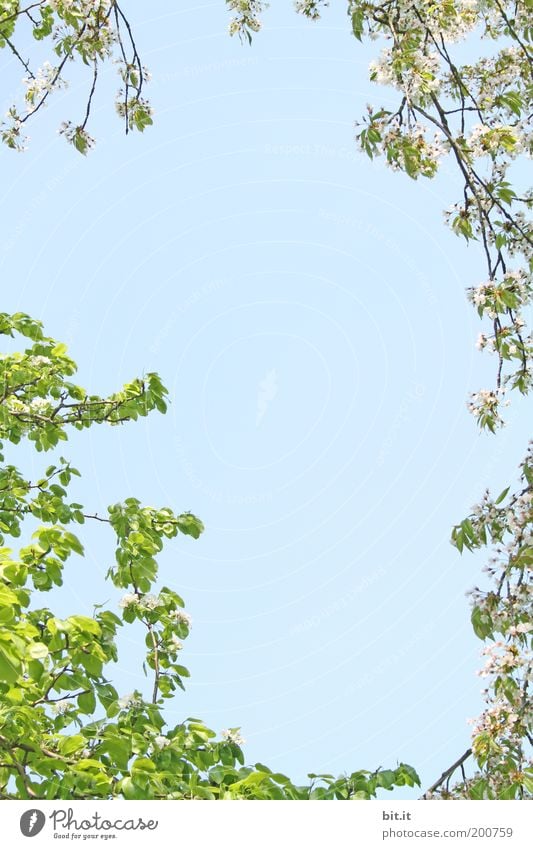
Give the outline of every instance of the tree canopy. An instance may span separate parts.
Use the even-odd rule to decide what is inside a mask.
[[[382,789],[419,784],[415,770],[406,765],[340,776],[313,775],[303,788],[260,764],[245,767],[239,728],[228,729],[221,738],[195,718],[168,729],[163,706],[189,675],[179,656],[191,622],[181,597],[170,587],[157,588],[157,557],[167,539],[183,534],[198,538],[204,527],[194,514],[146,506],[134,497],[112,506],[104,517],[69,499],[68,486],[78,470],[62,457],[31,481],[11,462],[0,467],[0,565],[0,792],[4,798],[203,798],[368,799]],[[444,214],[455,234],[477,245],[485,267],[467,293],[482,322],[477,347],[495,358],[494,384],[474,392],[467,404],[480,428],[494,434],[504,423],[504,409],[514,397],[531,391],[533,343],[527,317],[531,307],[532,229],[528,215],[533,199],[521,161],[531,156],[533,0],[455,0],[421,3],[411,0],[349,0],[347,10],[355,45],[366,37],[383,45],[369,69],[370,79],[398,95],[395,108],[369,105],[357,128],[360,150],[414,179],[434,177],[447,157],[461,175],[462,193]],[[491,547],[486,573],[491,585],[472,592],[472,627],[484,645],[484,706],[473,727],[472,744],[425,793],[423,798],[520,799],[533,796],[531,680],[532,676],[533,448],[530,444],[520,467],[519,483],[494,496],[485,491],[469,516],[454,527],[450,539],[459,551]],[[126,129],[143,129],[153,121],[143,91],[147,76],[127,17],[116,1],[70,0],[24,4],[11,0],[0,4],[0,47],[10,51],[26,70],[23,106],[13,106],[2,129],[2,140],[13,149],[24,148],[24,126],[63,83],[68,62],[77,58],[92,69],[81,121],[62,125],[62,134],[84,155],[93,144],[87,129],[101,62],[116,57],[121,81],[116,107]],[[62,344],[46,336],[39,321],[19,313],[0,315],[0,333],[26,341],[24,350],[1,355],[0,439],[9,450],[28,439],[40,453],[55,449],[72,428],[80,430],[99,424],[118,425],[166,408],[167,391],[158,375],[147,373],[108,397],[93,396],[71,381],[77,367]],[[96,607],[93,617],[76,615],[58,619],[41,597],[62,582],[70,555],[83,556],[83,545],[71,528],[86,522],[106,523],[116,536],[115,562],[107,577],[124,592],[119,613]],[[117,655],[117,629],[137,621],[146,629],[144,666],[151,676],[151,693],[118,694],[108,676]],[[225,0],[230,14],[229,32],[248,44],[259,30],[267,4],[256,0]],[[36,69],[23,56],[19,41],[28,36],[50,44],[55,60]],[[315,21],[327,10],[327,1],[296,2],[296,11]],[[17,550],[6,545],[30,529],[32,540]],[[462,43],[467,42],[473,59],[464,62]]]

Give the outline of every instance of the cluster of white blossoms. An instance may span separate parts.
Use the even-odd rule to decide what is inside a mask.
[[[471,511],[474,516],[478,518],[481,518],[485,521],[494,519],[498,516],[498,512],[493,500],[491,497],[488,487],[484,492],[480,502],[473,505]]]
[[[493,280],[484,282],[467,290],[467,295],[469,299],[478,309],[480,316],[487,312],[488,318],[495,319],[497,314],[508,314],[509,309],[519,310],[530,303],[532,295],[531,278],[523,269],[506,271],[501,280]],[[523,319],[518,325],[524,325]]]
[[[139,607],[149,610],[154,610],[158,607],[162,605],[163,603],[160,597],[153,594],[145,594],[140,597],[139,602]]]
[[[125,62],[123,58],[121,57],[113,60],[113,62],[117,67],[119,75],[123,82],[123,83],[135,88],[138,84],[140,79],[139,66],[136,62],[132,63]],[[148,68],[144,64],[141,67],[143,81],[148,82],[153,78]]]
[[[493,353],[496,349],[496,344],[494,336],[487,336],[483,333],[479,333],[475,345],[476,349],[480,351],[484,350],[488,348]]]
[[[163,735],[157,735],[153,740],[153,744],[156,749],[161,750],[169,746],[172,741],[167,737]]]
[[[447,42],[455,42],[463,39],[479,25],[480,0],[453,0],[453,2],[429,3],[425,4],[415,3],[410,0],[396,0],[390,16],[386,13],[388,4],[376,4],[374,15],[368,14],[369,8],[365,9],[370,37],[381,34],[388,36],[391,30],[395,38],[401,43],[402,35],[408,43],[410,38],[430,30],[441,34]],[[355,0],[350,5],[350,11],[355,11],[359,3]]]
[[[497,426],[504,426],[504,421],[500,412],[501,398],[505,393],[503,387],[495,390],[482,389],[471,394],[470,399],[467,405],[469,412],[475,416],[483,427],[489,421],[493,423],[492,429]],[[506,400],[505,404],[509,404]]]
[[[462,40],[473,31],[478,24],[478,16],[480,4],[479,0],[455,0],[455,3],[436,3],[429,6],[430,15],[432,15],[435,27],[445,33],[446,41],[452,43]]]
[[[390,126],[384,137],[383,142],[387,151],[387,164],[394,170],[404,170],[412,176],[418,176],[418,174],[429,177],[434,175],[438,169],[440,158],[448,152],[448,147],[441,134],[435,132],[429,141],[426,137],[426,129],[417,124],[406,129],[402,129],[394,125]]]
[[[16,415],[18,414],[29,413],[29,406],[18,398],[14,396],[10,396],[3,402],[3,406],[11,413]]]
[[[128,117],[128,123],[130,127],[135,126],[136,120],[136,115],[141,113],[151,121],[154,111],[149,101],[142,97],[136,95],[125,100],[124,91],[122,89],[118,91],[115,101],[115,109],[118,115],[122,118]]]
[[[515,90],[522,87],[523,81],[527,79],[527,72],[524,77],[524,70],[527,70],[528,61],[520,47],[516,46],[507,46],[501,50],[494,56],[483,56],[475,64],[466,64],[461,67],[461,76],[468,88],[474,90],[476,102],[480,110],[495,110],[499,113],[517,117],[510,102],[500,96],[511,90]],[[448,74],[446,90],[453,91],[458,81],[453,79],[453,74]]]
[[[62,135],[81,152],[85,153],[95,147],[95,140],[83,127],[75,125],[70,121],[65,121],[60,124],[58,132]]]
[[[484,738],[477,740],[478,735],[489,735],[499,747],[506,744],[517,745],[524,733],[519,731],[518,726],[522,725],[527,726],[532,721],[531,706],[525,696],[528,686],[533,679],[533,660],[531,652],[524,647],[513,642],[496,641],[481,652],[486,656],[485,665],[478,675],[491,678],[491,687],[483,692],[488,706],[476,721],[473,728],[474,748],[485,742]],[[530,629],[528,625],[516,626],[521,634],[527,633]]]
[[[192,622],[192,617],[186,612],[180,609],[174,609],[169,614],[169,618],[175,622],[179,624],[186,624],[190,629]]]
[[[533,510],[533,492],[528,489],[517,496],[514,501],[512,507],[506,511],[505,517],[508,530],[518,538],[521,544],[533,544],[533,534],[526,531],[528,521],[530,520]]]
[[[222,738],[228,742],[234,744],[238,746],[242,746],[246,742],[239,732],[241,729],[235,728],[233,729],[224,729],[221,733]]]
[[[164,604],[164,603],[160,597],[153,594],[126,593],[119,602],[119,606],[123,609],[136,605],[147,610],[153,610]]]
[[[131,606],[138,604],[140,600],[141,596],[136,593],[126,593],[119,602],[119,608],[125,609]]]
[[[5,113],[5,120],[0,123],[0,136],[2,140],[9,148],[22,152],[28,149],[27,143],[30,137],[22,133],[23,120],[16,108],[13,106]]]
[[[62,40],[66,37],[65,49],[69,50],[71,42],[69,36],[71,35],[69,27],[65,25],[65,16],[73,17],[84,22],[83,29],[76,30],[76,49],[88,60],[109,56],[118,40],[117,34],[112,25],[112,17],[113,4],[112,0],[56,0],[47,4],[52,7],[58,18],[59,23],[53,27],[52,34],[53,39],[58,45],[62,45]]]
[[[174,653],[183,649],[183,645],[181,641],[174,635],[172,636],[166,645],[167,650]]]
[[[494,289],[495,284],[492,282],[481,284],[477,287],[468,290],[470,298],[475,306],[482,306],[484,307],[487,302],[487,297]],[[494,315],[489,317],[496,317]]]
[[[28,358],[27,362],[29,366],[34,367],[39,367],[43,365],[50,365],[52,361],[49,357],[42,355],[36,355]]]
[[[531,221],[522,210],[517,209],[514,213],[514,218],[515,226],[512,228],[507,228],[506,239],[507,239],[506,248],[509,255],[513,257],[522,256],[527,263],[533,261],[533,246],[530,233],[531,227]],[[533,208],[533,197],[531,191],[524,191],[524,202],[529,208]],[[488,239],[492,245],[493,241],[492,237]]]
[[[530,633],[533,629],[533,622],[522,622],[515,626],[513,625],[508,627],[507,631],[510,636],[516,636],[522,634],[526,634]]]
[[[26,87],[25,100],[28,105],[28,113],[31,113],[36,105],[46,93],[66,87],[67,83],[60,77],[58,67],[52,66],[50,62],[45,61],[41,67],[37,70],[36,74],[29,77],[24,78],[23,82]]]
[[[32,399],[29,403],[29,411],[42,415],[50,411],[52,405],[50,399],[39,397],[37,397]]]
[[[321,16],[321,7],[329,6],[329,0],[295,0],[294,5],[296,12],[305,16],[312,20],[318,20]]]
[[[15,396],[10,396],[3,402],[3,406],[11,413],[15,415],[28,415],[43,416],[50,412],[52,408],[52,403],[49,399],[38,397],[33,398],[29,403],[25,403]]]
[[[501,641],[496,641],[481,651],[486,658],[485,665],[478,673],[481,677],[494,676],[508,673],[528,664],[531,659],[522,654],[517,646]]]
[[[59,716],[63,715],[69,711],[73,706],[71,702],[67,700],[59,700],[51,705],[51,709],[54,714]]]
[[[110,2],[105,2],[105,0],[48,0],[48,4],[55,11],[59,13],[67,12],[75,14],[81,17],[86,17],[94,12],[99,12],[102,16],[108,13]]]
[[[124,709],[141,708],[143,703],[139,693],[136,692],[125,695],[118,699],[118,704],[120,708]]]
[[[238,34],[241,38],[245,37],[250,38],[250,32],[259,32],[262,26],[260,16],[268,4],[259,0],[226,0],[226,4],[228,8],[234,15],[228,27],[230,35]]]
[[[513,709],[507,701],[499,700],[495,703],[491,703],[491,707],[486,710],[482,715],[475,720],[469,720],[473,727],[473,733],[474,737],[485,734],[499,738],[503,736],[513,741],[520,738],[517,727],[520,722],[520,718],[517,709]]]
[[[466,141],[467,145],[471,154],[475,159],[484,156],[494,156],[503,152],[510,158],[514,158],[523,150],[524,140],[519,125],[512,126],[505,124],[493,124],[474,124]]]
[[[387,165],[394,171],[403,170],[413,178],[422,175],[428,177],[434,176],[438,169],[441,157],[448,153],[448,143],[440,132],[428,132],[428,128],[418,122],[410,121],[403,123],[399,116],[390,117],[387,112],[373,113],[369,106],[368,127],[359,134],[358,138],[361,148],[368,152],[368,144],[372,147],[373,155],[380,154],[385,156]]]
[[[499,369],[500,387],[518,387],[524,395],[531,386],[533,376],[531,365],[533,358],[533,338],[524,332],[526,324],[523,312],[531,304],[533,292],[531,282],[531,277],[524,269],[506,270],[501,279],[488,281],[466,291],[469,299],[476,308],[480,317],[486,317],[491,320],[493,333],[480,332],[476,344],[477,350],[487,350],[498,355],[500,363]],[[490,412],[489,408],[496,413],[498,404],[502,399],[502,393],[497,391],[491,395],[484,391],[477,393],[470,403],[470,410],[479,418],[481,411]],[[518,363],[518,371],[508,373],[502,369],[504,361]],[[501,418],[497,418],[497,424],[501,424]]]

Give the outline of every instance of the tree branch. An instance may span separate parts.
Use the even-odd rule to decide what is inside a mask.
[[[444,771],[441,775],[426,791],[420,799],[428,799],[434,791],[438,789],[444,782],[448,780],[459,767],[462,767],[465,762],[472,754],[472,749],[468,748],[462,756],[455,761],[451,766]]]

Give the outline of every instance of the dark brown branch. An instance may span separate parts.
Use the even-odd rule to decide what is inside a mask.
[[[469,747],[461,757],[456,760],[453,764],[444,771],[441,775],[426,791],[420,799],[428,799],[434,791],[438,789],[441,785],[449,779],[458,768],[462,768],[464,763],[472,754],[472,749]]]
[[[89,95],[87,104],[85,117],[83,122],[80,129],[84,130],[87,124],[90,114],[93,96],[96,88],[98,73],[98,66],[96,58],[94,61],[93,79],[92,84]]]
[[[12,52],[23,66],[26,71],[31,79],[36,79],[28,63],[22,57],[15,46],[7,36],[3,35],[2,37],[8,45]]]

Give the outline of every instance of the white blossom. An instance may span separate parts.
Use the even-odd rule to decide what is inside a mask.
[[[126,593],[119,602],[119,608],[125,609],[139,602],[139,595],[135,593]]]
[[[130,693],[125,695],[118,699],[118,705],[123,709],[138,708],[142,706],[142,701],[139,697],[137,693]]]
[[[241,746],[245,743],[245,739],[240,735],[240,729],[235,728],[233,729],[226,729],[221,732],[221,736],[228,742],[236,745]]]
[[[54,714],[59,715],[63,715],[69,711],[73,706],[71,702],[67,700],[59,700],[51,705],[51,709]]]
[[[169,639],[168,646],[169,650],[174,652],[182,649],[183,645],[181,641],[173,634],[170,640]]]
[[[141,596],[139,603],[141,607],[149,610],[153,610],[160,606],[162,602],[160,598],[152,594],[148,594]]]
[[[176,609],[171,611],[169,615],[170,619],[177,623],[181,623],[186,624],[190,629],[192,622],[192,618],[189,614],[184,611],[180,609]]]

